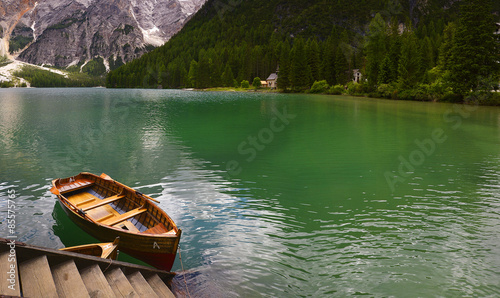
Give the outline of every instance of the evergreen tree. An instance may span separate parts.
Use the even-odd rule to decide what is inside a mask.
[[[459,22],[451,51],[450,68],[450,77],[452,86],[455,93],[464,96],[470,92],[489,88],[486,86],[481,86],[482,82],[493,79],[497,82],[499,74],[499,65],[498,60],[499,54],[499,49],[497,37],[494,33],[495,29],[495,25],[491,9],[491,2],[488,0],[465,0],[461,7]]]
[[[203,88],[207,88],[211,86],[211,74],[210,67],[211,67],[209,58],[205,51],[202,49],[199,56],[198,67],[196,83],[196,88],[203,89]]]
[[[246,42],[244,41],[240,47],[239,48],[239,59],[238,59],[240,67],[239,66],[238,81],[246,80],[250,80],[251,76],[251,53],[250,48]]]
[[[401,54],[401,38],[398,34],[398,36],[392,36],[391,38],[391,42],[389,52],[389,66],[390,70],[388,80],[389,78],[389,83],[397,81],[398,77],[398,72],[399,62]]]
[[[165,88],[168,86],[170,86],[170,82],[173,78],[172,79],[174,65],[173,64],[169,64],[168,71],[166,65],[162,63],[161,62],[158,69],[157,80],[157,86],[160,87]]]
[[[215,50],[216,49],[211,49],[208,51],[210,70],[210,87],[218,87],[222,86],[222,82],[221,80],[222,74],[221,63],[219,57],[219,56]]]
[[[387,84],[391,82],[392,81],[391,76],[392,78],[391,69],[391,61],[389,57],[389,55],[386,55],[380,66],[380,68],[378,78],[378,84]]]
[[[292,59],[291,60],[291,82],[294,89],[299,90],[305,90],[311,86],[311,73],[305,49],[305,41],[301,38],[295,39],[294,45],[291,52]]]
[[[366,74],[368,81],[369,85],[373,87],[377,84],[378,80],[378,74],[380,67],[380,63],[382,62],[387,50],[386,43],[387,45],[387,26],[381,15],[377,13],[370,23],[369,26],[369,30],[366,39],[365,46],[367,63],[366,70]]]
[[[190,66],[188,74],[188,86],[192,88],[196,87],[196,83],[198,75],[198,63],[194,60],[192,60],[190,64]]]
[[[287,40],[281,44],[281,48],[279,62],[279,67],[280,69],[277,83],[279,88],[285,90],[290,87],[290,70],[291,66],[290,57],[290,46]]]
[[[451,52],[453,45],[456,29],[455,23],[448,23],[443,32],[443,41],[439,49],[439,53],[437,66],[443,71],[450,70],[450,64]]]
[[[400,34],[400,23],[397,17],[393,17],[391,20],[389,30],[388,52],[390,72],[388,74],[388,83],[396,82],[398,78],[398,72],[399,62],[401,54],[401,41],[402,37]]]
[[[419,78],[419,69],[420,65],[419,60],[418,46],[417,39],[414,33],[410,30],[405,32],[402,40],[401,55],[398,68],[398,76],[399,74],[398,82],[400,89],[411,89],[417,82]]]
[[[434,52],[430,38],[427,36],[421,40],[420,41],[420,45],[419,50],[420,56],[419,79],[426,83],[428,82],[427,76],[426,75],[428,70],[430,70],[435,66],[434,63]]]
[[[317,39],[310,39],[307,45],[307,49],[308,63],[311,70],[311,76],[313,81],[318,81],[320,78],[320,52],[318,44],[316,40]]]
[[[320,74],[321,79],[325,79],[329,85],[336,85],[337,83],[336,72],[337,74],[336,67],[336,61],[335,57],[336,53],[336,49],[337,47],[335,43],[335,38],[331,35],[323,44],[323,61],[321,69],[321,76]]]
[[[222,85],[225,87],[230,87],[234,85],[234,76],[230,66],[228,62],[222,75]]]
[[[351,78],[349,74],[349,69],[348,65],[347,60],[339,45],[336,49],[335,54],[335,74],[336,84],[346,84],[348,80],[352,79]]]
[[[252,49],[251,54],[251,62],[252,68],[251,75],[252,77],[259,76],[264,69],[264,64],[265,60],[263,59],[264,57],[263,51],[261,46],[256,46]]]

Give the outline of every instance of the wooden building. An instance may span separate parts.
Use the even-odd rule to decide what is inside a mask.
[[[277,73],[273,73],[266,79],[267,85],[267,87],[270,87],[272,89],[276,89],[277,87],[277,81],[278,77]]]

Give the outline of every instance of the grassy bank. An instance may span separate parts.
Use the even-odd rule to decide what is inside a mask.
[[[269,93],[279,93],[280,91],[275,89],[265,88],[244,88],[238,87],[240,88],[230,87],[213,87],[215,88],[197,89],[193,89],[196,90],[203,91],[207,91],[236,92],[250,92]]]

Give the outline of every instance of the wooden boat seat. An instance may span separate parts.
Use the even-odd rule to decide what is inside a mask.
[[[171,235],[175,235],[177,234],[175,230],[174,229],[168,230],[168,229],[164,224],[160,223],[153,227],[141,233],[148,234],[158,234]]]
[[[138,233],[140,232],[134,224],[129,221],[124,221],[114,226],[115,227],[121,228],[125,230],[132,231],[130,232]]]
[[[166,226],[164,224],[160,223],[152,227],[142,233],[147,234],[161,234],[167,232],[168,232],[168,230]]]
[[[94,181],[86,179],[81,179],[65,184],[64,183],[60,184],[59,191],[61,194],[80,189],[85,188],[95,183],[94,182]]]
[[[147,211],[147,208],[140,207],[133,210],[127,212],[118,216],[103,220],[104,221],[99,220],[99,222],[103,224],[112,226],[122,222],[131,218],[135,216],[143,213]]]
[[[95,208],[102,207],[100,206],[106,205],[121,199],[125,197],[125,195],[114,195],[116,196],[112,196],[105,199],[94,201],[95,202],[91,205],[87,206],[81,209],[85,212]],[[83,204],[87,202],[82,202],[79,204]]]

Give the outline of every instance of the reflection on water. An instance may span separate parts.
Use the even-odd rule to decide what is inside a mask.
[[[56,248],[96,241],[70,221],[50,191],[50,180],[84,171],[108,174],[115,179],[153,196],[183,231],[180,247],[184,272],[178,258],[173,269],[179,273],[172,284],[181,296],[186,294],[185,280],[193,297],[286,296],[340,297],[353,295],[445,297],[466,296],[498,296],[500,292],[500,233],[498,229],[500,222],[500,109],[478,108],[457,127],[443,117],[451,105],[316,96],[214,93],[150,90],[58,89],[0,90],[0,215],[0,222],[5,234],[8,191],[14,189],[17,215],[16,232],[20,241]],[[383,173],[397,172],[401,156],[406,159],[417,147],[416,140],[428,139],[436,128],[442,129],[448,137],[392,191]],[[284,129],[266,136],[277,110],[296,115]],[[259,142],[254,159],[240,149],[252,148],[250,141],[254,136]],[[243,170],[237,174],[227,174],[229,161],[237,161]],[[131,258],[120,254],[120,259],[137,262]]]

